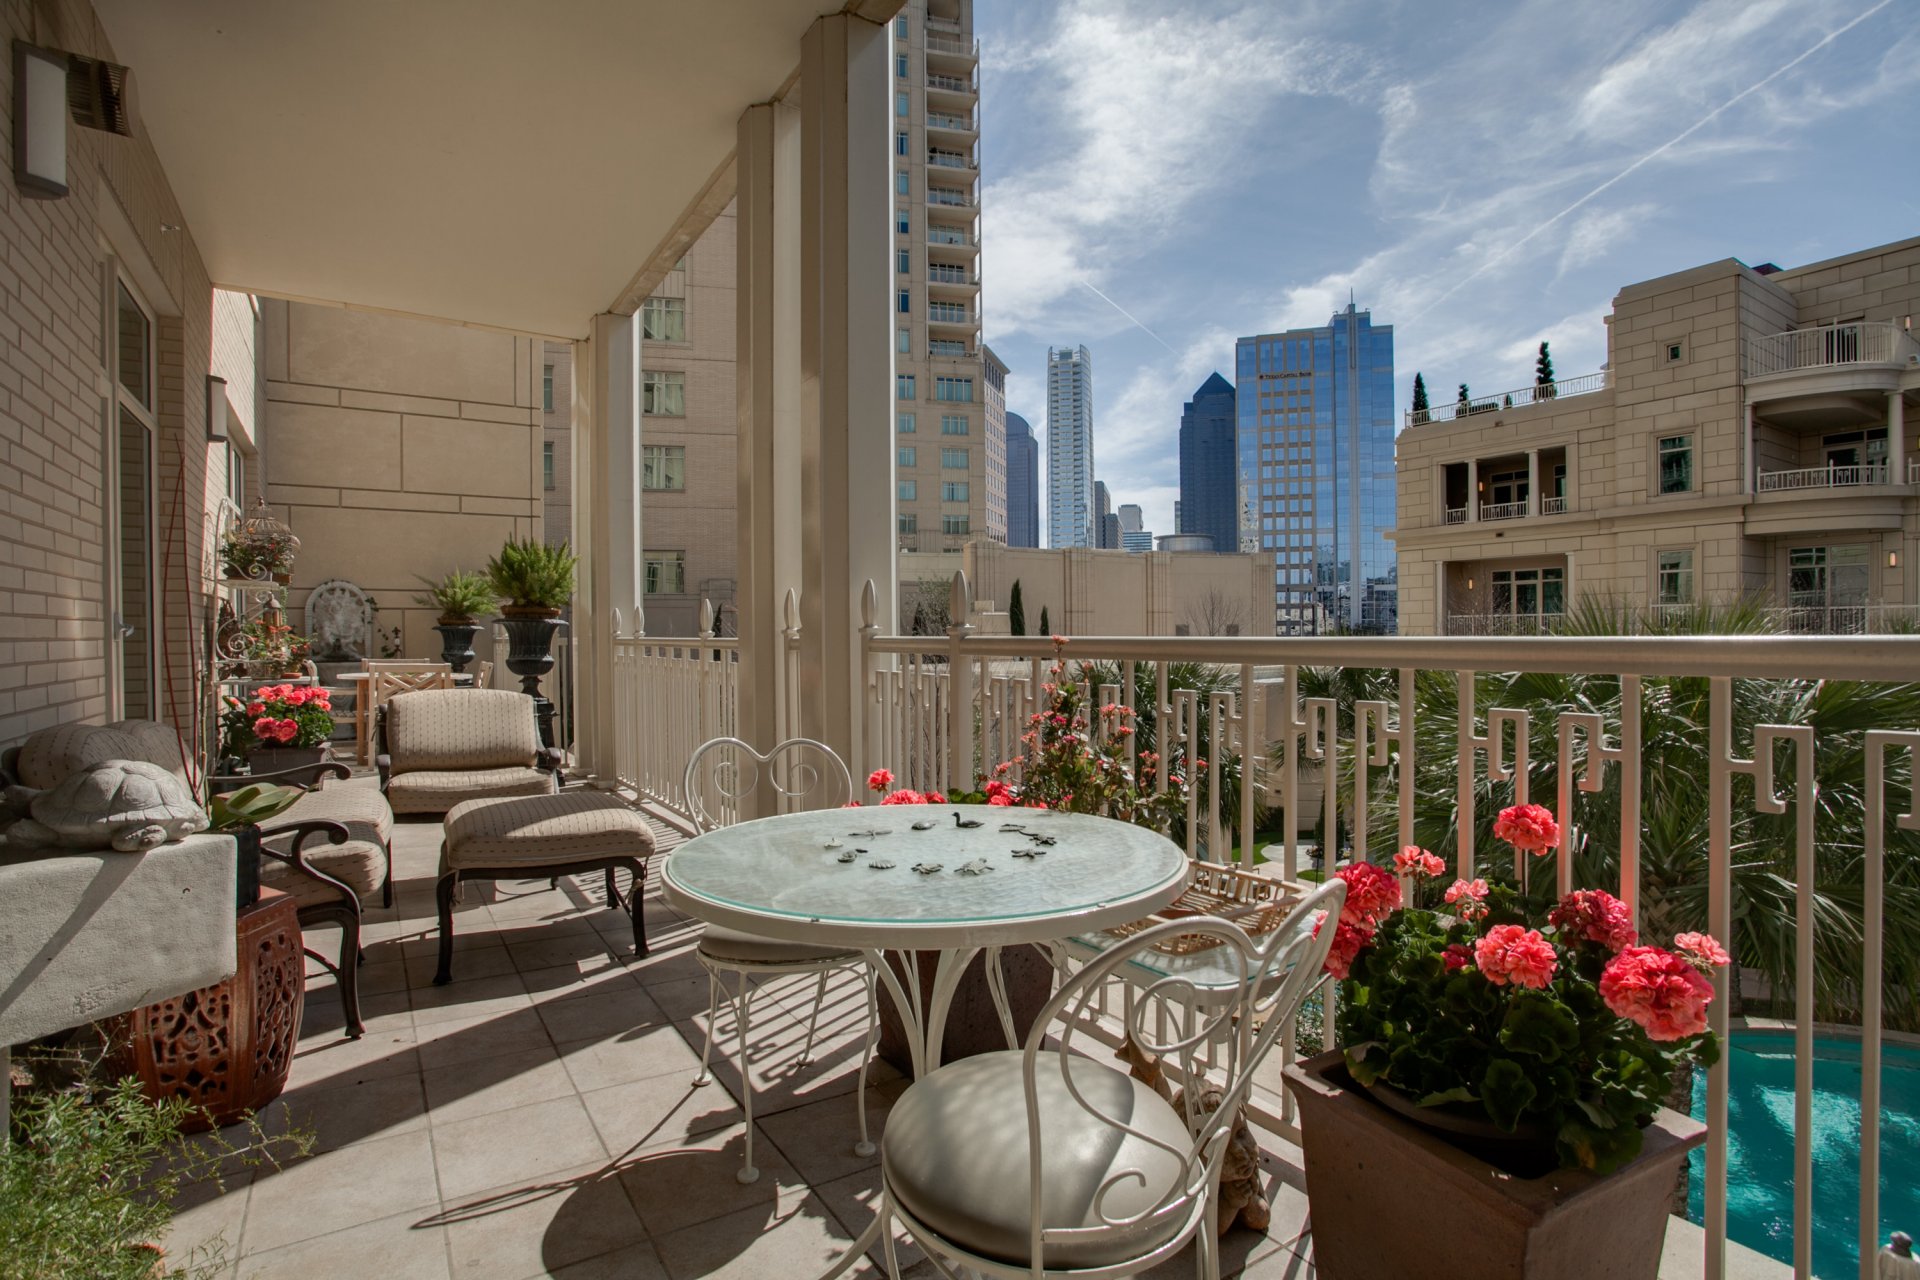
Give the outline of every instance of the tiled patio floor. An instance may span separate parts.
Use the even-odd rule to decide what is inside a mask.
[[[470,885],[456,919],[455,982],[431,986],[437,938],[432,891],[441,827],[403,822],[395,832],[396,907],[368,909],[361,983],[365,1038],[345,1040],[337,992],[324,972],[310,980],[304,1031],[288,1089],[267,1115],[269,1126],[300,1122],[317,1133],[317,1152],[296,1163],[192,1190],[167,1247],[175,1262],[218,1232],[237,1277],[574,1278],[810,1277],[825,1269],[870,1221],[878,1159],[852,1155],[861,999],[851,979],[832,987],[813,1066],[797,1066],[812,978],[778,980],[755,1003],[749,1065],[757,1081],[755,1155],[762,1177],[746,1187],[736,1181],[744,1137],[735,1064],[716,1053],[714,1084],[692,1089],[706,1024],[707,980],[691,951],[698,929],[649,893],[645,905],[652,955],[634,960],[626,913],[607,910],[598,877]],[[1306,1204],[1295,1171],[1270,1158],[1277,1214],[1268,1237],[1238,1231],[1228,1242],[1227,1262],[1248,1277],[1311,1277],[1301,1236]],[[904,1080],[876,1063],[866,1101],[875,1139]],[[1193,1276],[1190,1254],[1167,1264],[1165,1275]],[[935,1274],[910,1248],[914,1279]],[[332,953],[337,934],[315,933],[317,949]],[[730,1047],[731,1014],[721,1013],[721,1046]],[[878,1264],[854,1268],[853,1277],[885,1274]]]
[[[407,822],[395,829],[396,907],[367,910],[362,990],[365,1038],[345,1040],[337,992],[324,972],[310,979],[304,1031],[288,1089],[265,1117],[270,1127],[300,1122],[318,1135],[315,1154],[286,1166],[191,1189],[167,1248],[176,1262],[217,1234],[224,1242],[228,1277],[520,1280],[541,1276],[643,1280],[744,1277],[804,1280],[826,1268],[870,1221],[878,1159],[852,1155],[861,995],[851,979],[832,987],[813,1066],[797,1066],[812,978],[774,982],[755,1004],[749,1064],[756,1080],[756,1184],[737,1183],[744,1136],[736,1066],[716,1053],[714,1084],[692,1089],[706,1023],[707,981],[691,950],[699,929],[649,893],[645,905],[652,955],[634,960],[627,915],[606,909],[598,877],[469,886],[456,920],[455,982],[431,986],[437,941],[433,891],[441,827]],[[1238,1229],[1224,1241],[1226,1273],[1258,1280],[1314,1276],[1297,1150],[1265,1138],[1274,1222],[1267,1236]],[[904,1080],[876,1063],[866,1102],[876,1140]],[[1698,1232],[1670,1231],[1668,1277],[1698,1276]],[[914,1280],[935,1275],[909,1244],[901,1256]],[[1151,1274],[1193,1276],[1190,1250]],[[852,1276],[884,1275],[876,1251]],[[721,1046],[730,1046],[731,1015],[721,1012]],[[338,940],[330,929],[315,944],[330,955]]]

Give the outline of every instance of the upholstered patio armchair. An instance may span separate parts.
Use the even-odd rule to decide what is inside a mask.
[[[561,753],[541,745],[534,700],[526,694],[508,690],[451,689],[419,691],[395,696],[381,706],[376,727],[377,765],[383,790],[395,814],[443,814],[464,800],[552,794],[561,783]]]

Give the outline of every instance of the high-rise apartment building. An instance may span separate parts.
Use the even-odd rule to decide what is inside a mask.
[[[1235,403],[1235,387],[1216,371],[1203,383],[1183,409],[1179,434],[1179,481],[1181,498],[1175,502],[1176,532],[1211,537],[1214,551],[1226,553],[1240,550]]]
[[[1117,513],[1122,533],[1139,533],[1144,529],[1142,508],[1138,504],[1126,503],[1118,506]]]
[[[899,546],[906,551],[956,551],[970,538],[1007,539],[1004,478],[1001,474],[1005,366],[980,344],[978,44],[973,35],[973,0],[910,0],[893,21],[894,50],[896,338],[897,514]]]
[[[1039,445],[1028,422],[1018,414],[1006,413],[1004,427],[1008,525],[1007,542],[1009,546],[1035,548],[1040,546],[1039,483]]]
[[[1236,352],[1236,401],[1242,541],[1275,553],[1277,633],[1311,634],[1342,630],[1391,634],[1397,627],[1397,568],[1388,537],[1395,518],[1393,331],[1351,304],[1323,326],[1239,339]]]
[[[1094,545],[1100,549],[1111,549],[1118,547],[1118,520],[1112,509],[1110,492],[1104,481],[1095,480],[1094,515],[1096,536]]]
[[[1093,443],[1092,372],[1091,357],[1085,345],[1069,348],[1049,348],[1047,373],[1048,545],[1052,547],[1098,547],[1100,540],[1096,518]]]
[[[1830,634],[1912,627],[1920,610],[1920,472],[1908,423],[1920,396],[1920,345],[1908,326],[1920,306],[1920,237],[1785,270],[1724,259],[1621,288],[1606,323],[1607,363],[1597,371],[1410,413],[1399,439],[1398,548],[1404,631],[1421,634],[1507,634],[1549,630],[1582,598],[1654,612],[1763,597],[1783,630]]]

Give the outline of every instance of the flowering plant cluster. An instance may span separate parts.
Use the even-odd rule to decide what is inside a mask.
[[[245,532],[236,527],[225,534],[222,541],[221,556],[225,572],[228,578],[262,580],[274,574],[291,573],[297,544],[290,534],[280,535]]]
[[[935,790],[921,792],[906,788],[893,789],[894,774],[886,768],[879,768],[869,775],[868,789],[883,796],[878,803],[882,805],[925,804],[943,804],[948,802],[946,796]]]
[[[227,755],[243,756],[260,746],[314,747],[327,742],[334,727],[329,691],[325,688],[278,684],[256,689],[248,699],[226,694],[223,698],[222,731],[223,749]]]
[[[1608,1173],[1640,1152],[1643,1128],[1670,1090],[1674,1069],[1684,1062],[1712,1063],[1720,1049],[1707,1024],[1712,971],[1731,962],[1727,951],[1706,934],[1682,933],[1670,948],[1642,945],[1627,904],[1599,889],[1570,892],[1549,911],[1543,926],[1526,919],[1519,894],[1505,885],[1456,878],[1431,910],[1404,902],[1402,880],[1381,867],[1355,863],[1338,872],[1349,888],[1326,968],[1343,982],[1339,1030],[1351,1076],[1364,1086],[1388,1085],[1417,1104],[1486,1117],[1506,1133],[1533,1132],[1552,1142],[1560,1166]],[[1560,832],[1552,814],[1539,806],[1517,806],[1502,813],[1494,831],[1514,846],[1537,854],[1557,846]],[[1440,858],[1412,846],[1395,856],[1395,870],[1420,892],[1435,889],[1448,872]]]

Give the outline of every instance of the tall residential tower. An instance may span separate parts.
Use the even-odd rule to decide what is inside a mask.
[[[1373,326],[1370,315],[1351,304],[1323,326],[1239,339],[1236,352],[1241,540],[1276,556],[1276,628],[1279,634],[1314,634],[1340,630],[1391,634],[1396,630],[1398,577],[1394,553],[1387,536],[1395,521],[1395,488],[1392,326]]]
[[[1049,348],[1047,373],[1048,543],[1050,547],[1096,547],[1100,542],[1095,517],[1091,356],[1085,345],[1069,348]]]
[[[1005,419],[1005,438],[1008,527],[1007,542],[1009,546],[1035,548],[1040,547],[1039,480],[1039,445],[1026,418],[1014,413],[1007,413]]]
[[[1236,473],[1237,469],[1235,402],[1234,386],[1216,371],[1197,390],[1183,409],[1179,434],[1179,476],[1180,498],[1176,503],[1177,533],[1206,535],[1212,539],[1212,550],[1221,553],[1238,552],[1240,539]]]

